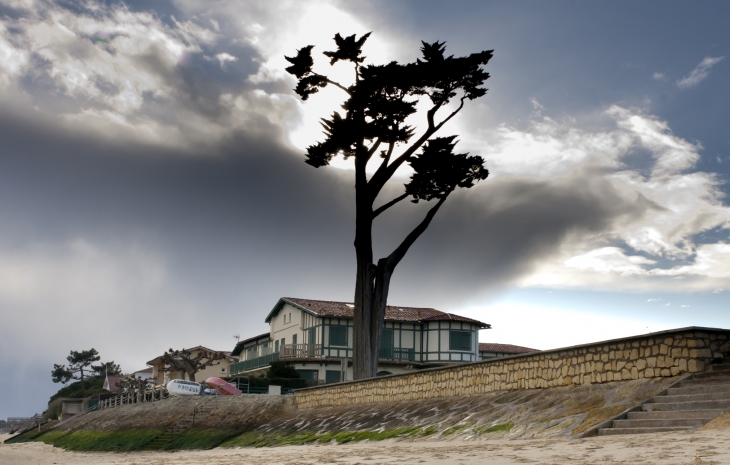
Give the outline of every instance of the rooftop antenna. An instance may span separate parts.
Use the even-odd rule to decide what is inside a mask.
[[[240,336],[239,334],[235,334],[234,336],[233,334],[233,339],[234,337],[237,341],[237,344],[240,340]]]

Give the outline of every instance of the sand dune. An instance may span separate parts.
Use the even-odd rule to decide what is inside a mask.
[[[69,452],[40,443],[30,443],[11,445],[0,445],[0,465],[28,464],[49,465],[55,464],[74,465],[90,464],[105,465],[198,465],[202,463],[220,465],[279,465],[330,464],[370,465],[385,464],[475,464],[506,465],[532,463],[546,465],[578,464],[583,465],[643,464],[650,465],[712,465],[730,464],[730,429],[592,438],[580,440],[558,439],[523,440],[491,440],[391,441],[337,445],[290,446],[252,449],[216,449],[208,451],[174,452],[88,453]]]

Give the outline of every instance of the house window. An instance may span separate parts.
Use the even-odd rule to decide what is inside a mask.
[[[275,353],[278,353],[279,351],[279,342],[277,339],[275,342]]]
[[[325,382],[328,383],[336,383],[340,382],[340,371],[328,370],[326,370],[326,378]]]
[[[471,332],[467,331],[459,331],[451,330],[449,338],[449,350],[458,351],[471,351]]]
[[[329,331],[330,335],[330,346],[336,346],[347,347],[348,338],[347,331],[347,326],[331,326]]]
[[[297,334],[294,334],[292,337],[292,344],[296,345],[297,343]]]
[[[317,384],[318,380],[318,370],[296,370],[299,374],[301,378],[305,380],[307,385],[312,385]]]

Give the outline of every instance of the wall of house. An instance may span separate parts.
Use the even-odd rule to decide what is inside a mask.
[[[229,369],[231,363],[229,359],[222,359],[219,364],[207,367],[196,374],[196,381],[199,382],[211,377],[228,377],[230,372]],[[152,377],[156,383],[161,384],[164,382],[165,373],[164,372],[164,363],[159,362],[152,365],[153,369]],[[187,379],[187,374],[183,371],[171,370],[169,374],[169,379]],[[192,351],[193,356],[197,356],[197,351]]]
[[[458,321],[437,321],[431,322],[424,326],[422,338],[425,350],[423,354],[423,362],[445,361],[454,362],[469,362],[478,360],[478,328],[476,325]],[[451,339],[452,331],[466,332],[470,334],[470,348],[466,350],[451,349]]]
[[[405,374],[305,389],[295,391],[295,403],[300,409],[379,402],[390,402],[482,393],[497,391],[569,386],[648,378],[664,378],[703,371],[711,360],[730,356],[730,330],[699,328],[685,328],[675,330],[567,348],[426,370]]]
[[[294,335],[296,335],[298,344],[304,343],[301,326],[302,322],[302,311],[288,304],[284,304],[281,309],[270,321],[270,332],[271,338],[274,342],[279,341],[280,346],[283,338],[286,344],[292,344],[294,339]]]

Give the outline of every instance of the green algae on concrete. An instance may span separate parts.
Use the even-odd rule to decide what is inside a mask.
[[[158,430],[129,430],[95,431],[86,430],[69,432],[55,431],[50,431],[35,437],[34,441],[42,442],[68,450],[77,451],[100,451],[119,452],[134,451],[138,450],[162,432]]]
[[[228,439],[241,434],[241,429],[199,429],[193,428],[182,432],[174,436],[171,441],[164,445],[160,450],[194,450],[192,449],[204,450],[211,449],[218,446]]]
[[[381,441],[386,439],[424,437],[436,433],[436,428],[417,427],[386,430],[347,432],[318,433],[310,431],[282,432],[270,432],[266,433],[252,432],[247,432],[223,442],[219,447],[263,447],[293,445],[302,445],[314,443],[328,443],[333,442],[340,444],[363,441]]]
[[[494,425],[490,427],[486,427],[476,428],[472,431],[476,432],[474,433],[483,434],[487,433],[506,432],[510,431],[514,426],[514,423],[506,423],[502,424]]]

